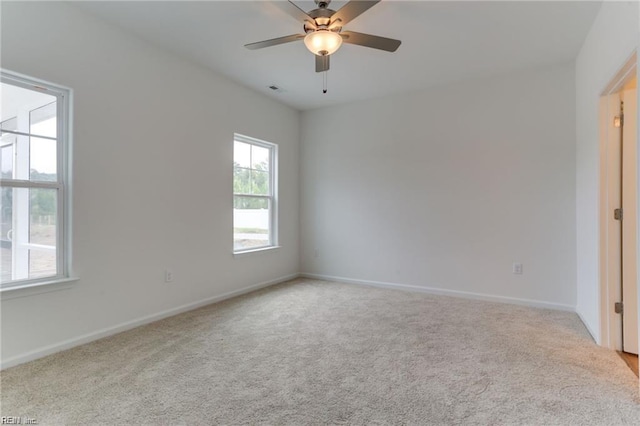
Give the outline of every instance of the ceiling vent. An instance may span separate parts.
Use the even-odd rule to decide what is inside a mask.
[[[284,91],[281,88],[275,85],[271,85],[267,87],[273,91],[278,93],[282,93]]]

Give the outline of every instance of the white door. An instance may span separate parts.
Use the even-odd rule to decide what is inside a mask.
[[[634,87],[623,91],[620,96],[624,107],[624,121],[622,133],[622,206],[623,210],[622,231],[622,298],[624,306],[623,319],[623,352],[638,354],[638,328],[637,253],[637,212],[638,194],[637,157],[637,88]]]

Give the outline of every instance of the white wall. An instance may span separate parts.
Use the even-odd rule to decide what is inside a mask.
[[[302,116],[301,159],[302,180],[301,197],[302,272],[364,281],[407,285],[510,298],[568,309],[575,307],[575,87],[573,63],[484,80],[472,81],[422,92],[304,112]],[[512,275],[512,262],[524,263],[524,275]]]
[[[94,337],[97,333],[168,310],[297,273],[299,268],[298,245],[298,165],[299,113],[159,49],[64,4],[16,2],[2,2],[2,67],[73,88],[75,97],[73,244],[74,274],[81,278],[71,289],[2,301],[2,359],[5,366]],[[232,257],[232,139],[235,132],[280,144],[280,249],[268,253]],[[164,284],[164,268],[173,269],[174,283]]]
[[[638,45],[639,37],[639,17],[638,2],[604,2],[579,54],[576,61],[576,214],[577,240],[577,305],[576,309],[597,342],[601,343],[600,316],[599,276],[599,119],[598,111],[600,95],[610,81],[625,63]]]

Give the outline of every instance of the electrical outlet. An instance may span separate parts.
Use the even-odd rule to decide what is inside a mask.
[[[514,274],[523,274],[523,264],[521,263],[513,263],[512,268],[513,275]]]
[[[168,283],[172,282],[173,280],[173,273],[171,270],[167,269],[166,271],[165,269],[165,282]]]

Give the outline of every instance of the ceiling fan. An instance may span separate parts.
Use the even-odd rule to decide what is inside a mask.
[[[306,34],[296,34],[258,42],[246,44],[246,48],[253,50],[300,40],[304,40],[305,45],[315,56],[315,64],[316,72],[329,71],[329,57],[338,50],[342,43],[353,44],[390,52],[395,52],[401,44],[400,40],[393,39],[350,31],[342,31],[345,25],[378,3],[380,0],[365,1],[361,0],[352,0],[337,11],[328,8],[331,0],[314,0],[318,7],[307,13],[290,1],[278,1],[274,3],[296,19],[303,22],[303,29]],[[323,91],[326,93],[326,85]]]

